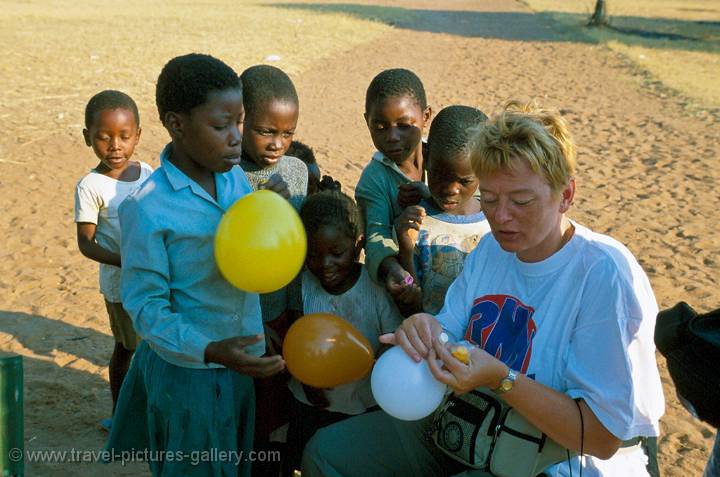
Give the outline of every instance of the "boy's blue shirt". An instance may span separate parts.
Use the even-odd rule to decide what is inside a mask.
[[[214,236],[222,215],[235,201],[253,191],[242,169],[236,166],[226,173],[215,173],[217,202],[202,187],[183,173],[168,160],[169,144],[160,155],[161,165],[139,189],[122,203],[119,210],[122,235],[121,244],[122,269],[121,276],[121,294],[123,305],[130,315],[137,333],[165,360],[175,365],[192,368],[221,367],[214,364],[204,365],[204,350],[210,342],[237,336],[264,335],[258,295],[238,290],[221,276],[214,259]],[[245,349],[249,354],[260,356],[266,351],[263,340]]]

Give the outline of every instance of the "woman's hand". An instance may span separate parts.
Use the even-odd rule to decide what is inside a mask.
[[[290,198],[290,194],[288,185],[282,178],[279,174],[274,174],[265,182],[259,186],[259,190],[270,190],[280,194],[283,198],[288,199]]]
[[[276,355],[268,357],[257,357],[246,353],[245,348],[260,341],[261,335],[255,335],[253,336],[243,336],[235,337],[209,343],[205,350],[205,362],[220,364],[239,373],[254,377],[267,377],[276,374],[284,369],[285,362],[280,355]]]
[[[474,346],[470,347],[469,354],[469,363],[466,364],[454,357],[446,345],[435,339],[428,356],[428,365],[435,378],[453,388],[456,394],[462,394],[481,386],[493,389],[499,387],[500,381],[508,374],[508,367],[482,349]]]
[[[388,344],[399,345],[414,361],[419,362],[428,357],[435,341],[442,331],[440,323],[436,320],[434,316],[426,313],[417,313],[404,320],[398,329],[393,333],[386,334],[379,337],[380,342]]]

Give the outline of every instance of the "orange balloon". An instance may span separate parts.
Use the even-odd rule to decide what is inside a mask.
[[[330,388],[358,380],[367,375],[372,368],[374,357],[373,349],[367,339],[352,325],[338,316],[326,313],[316,313],[302,316],[289,328],[283,343],[283,353],[289,372],[302,383],[319,388]]]

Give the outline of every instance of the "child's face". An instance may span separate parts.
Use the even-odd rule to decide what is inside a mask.
[[[123,108],[103,110],[96,112],[89,129],[83,129],[86,145],[91,147],[103,166],[109,170],[122,170],[126,168],[140,137],[141,131],[138,126],[133,112]]]
[[[189,114],[183,113],[178,115],[181,128],[178,134],[173,135],[173,139],[195,165],[213,172],[223,173],[228,171],[235,165],[239,164],[241,155],[242,125],[244,118],[244,111],[242,94],[240,89],[229,89],[221,91],[213,91],[208,94],[206,102],[192,109]]]
[[[298,105],[292,102],[279,100],[273,100],[265,104],[257,105],[253,113],[246,118],[242,147],[245,155],[262,168],[269,167],[277,163],[290,146],[298,122]]]
[[[425,123],[430,119],[430,108],[423,110],[413,97],[406,96],[387,98],[379,102],[374,103],[365,114],[366,122],[376,149],[397,164],[402,164],[412,156],[420,146]]]
[[[360,241],[347,236],[341,229],[335,226],[325,225],[308,236],[308,252],[306,260],[306,264],[311,273],[319,280],[324,289],[330,293],[338,294],[348,290],[353,284],[355,266],[359,255]]]
[[[433,155],[429,158],[427,171],[428,183],[432,198],[436,205],[442,210],[451,214],[465,214],[474,195],[478,188],[479,182],[473,171],[467,154],[457,153],[448,157],[437,157]]]

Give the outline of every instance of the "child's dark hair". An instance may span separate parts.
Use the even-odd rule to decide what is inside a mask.
[[[366,114],[372,105],[388,98],[406,96],[413,97],[422,110],[427,109],[427,102],[425,90],[421,81],[417,75],[410,70],[398,68],[385,70],[375,76],[368,87],[366,94],[365,107]]]
[[[258,105],[265,104],[273,100],[284,101],[299,105],[299,99],[294,85],[286,73],[278,68],[268,65],[256,65],[246,69],[240,76],[244,90],[244,105],[247,116],[252,115]]]
[[[305,164],[309,165],[316,164],[316,160],[313,149],[305,144],[297,140],[293,140],[285,155],[295,157],[302,160]]]
[[[158,78],[156,88],[156,103],[160,119],[164,123],[165,115],[169,112],[188,113],[194,108],[203,104],[207,101],[208,94],[214,91],[223,91],[229,89],[242,89],[241,83],[236,72],[229,66],[220,60],[205,54],[192,53],[171,59],[163,68]]]
[[[469,153],[471,138],[476,127],[487,120],[487,116],[480,110],[472,107],[461,105],[453,105],[442,109],[432,121],[428,138],[428,157],[449,157],[458,153]]]
[[[94,95],[88,102],[85,109],[85,127],[89,130],[94,120],[95,114],[101,111],[119,109],[124,109],[133,113],[137,126],[140,127],[140,121],[138,109],[134,100],[128,95],[122,92],[114,90],[105,90]]]
[[[342,192],[334,190],[325,190],[308,196],[300,211],[300,216],[308,235],[313,234],[323,226],[334,226],[340,228],[349,238],[358,239],[363,233],[363,225],[361,213],[352,198]]]

